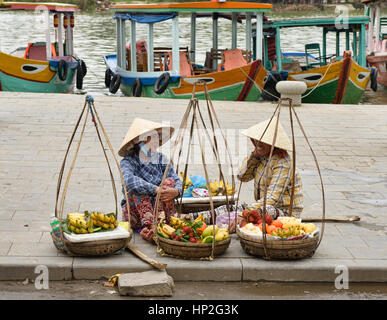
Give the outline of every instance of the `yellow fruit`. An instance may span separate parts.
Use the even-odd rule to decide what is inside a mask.
[[[205,238],[211,235],[213,235],[213,227],[214,229],[213,225],[208,225],[210,226],[207,226],[205,230],[203,232],[201,237],[204,239]],[[219,228],[215,224],[215,236],[216,234],[217,233]]]
[[[164,232],[168,235],[170,236],[172,233],[176,231],[173,227],[169,226],[170,225],[163,224],[161,227]]]
[[[303,225],[303,229],[305,232],[310,234],[311,233],[316,230],[316,226],[312,223],[308,223]]]
[[[223,231],[219,231],[215,236],[215,241],[218,241],[216,242],[221,241],[227,239],[228,235],[227,233]]]
[[[102,226],[104,229],[109,229],[109,224],[103,223]]]

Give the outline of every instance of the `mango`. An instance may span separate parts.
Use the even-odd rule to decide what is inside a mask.
[[[209,225],[203,232],[201,238],[202,236],[202,240],[203,239],[211,235],[213,235],[213,225]],[[219,230],[218,226],[215,225],[215,236],[216,234]]]
[[[211,243],[213,240],[213,236],[209,236],[205,237],[202,241],[202,243]]]

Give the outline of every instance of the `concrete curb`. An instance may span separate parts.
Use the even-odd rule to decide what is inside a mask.
[[[158,257],[160,261],[168,263],[167,272],[176,282],[189,281],[235,282],[246,281],[309,282],[334,282],[337,277],[343,273],[341,266],[348,268],[348,278],[350,282],[377,282],[382,283],[387,282],[387,264],[385,260],[369,260],[359,261],[340,259],[311,259],[295,261],[268,261],[252,258],[216,258],[212,261],[181,260],[172,258]],[[46,265],[49,270],[49,279],[54,281],[61,280],[97,280],[107,278],[115,274],[147,271],[152,270],[151,266],[140,260],[127,252],[117,255],[98,258],[74,257],[0,257],[0,280],[15,281],[28,279],[34,279],[40,274],[35,272],[35,268],[39,265]]]

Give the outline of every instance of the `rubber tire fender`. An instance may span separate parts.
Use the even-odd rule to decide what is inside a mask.
[[[83,79],[85,76],[87,72],[87,68],[85,63],[83,60],[79,60],[77,68],[76,83],[76,88],[80,90],[83,88]]]
[[[115,74],[112,78],[110,83],[109,88],[110,93],[115,94],[118,90],[120,87],[121,82],[121,78],[119,74]]]
[[[141,96],[142,88],[142,84],[139,78],[136,78],[133,83],[131,89],[131,95],[134,97],[139,97]]]
[[[108,87],[109,89],[110,85],[112,78],[112,73],[110,69],[108,67],[105,72],[105,85],[107,89]]]
[[[61,59],[58,64],[58,76],[61,81],[65,81],[67,79],[68,67],[66,61],[65,61],[62,59]]]
[[[164,92],[168,86],[170,79],[170,75],[168,72],[164,72],[166,73],[161,74],[157,80],[154,86],[154,90],[156,94],[160,94]]]
[[[370,79],[371,77],[371,82],[370,86],[371,88],[375,93],[377,90],[378,85],[377,83],[378,69],[374,68],[373,67],[371,72]]]

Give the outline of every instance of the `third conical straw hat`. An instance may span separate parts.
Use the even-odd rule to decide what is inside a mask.
[[[160,139],[159,146],[160,146],[169,140],[173,134],[174,128],[170,126],[144,119],[140,118],[135,118],[132,123],[119,149],[118,154],[123,157],[128,155],[135,144],[146,140],[148,134],[152,133],[155,130],[158,134]]]
[[[255,125],[241,132],[246,136],[262,142],[267,144],[272,145],[274,136],[277,118],[273,117],[271,121],[269,126],[268,126],[270,119],[266,120]],[[292,145],[283,127],[279,121],[278,123],[278,130],[274,146],[281,149],[292,151]]]

